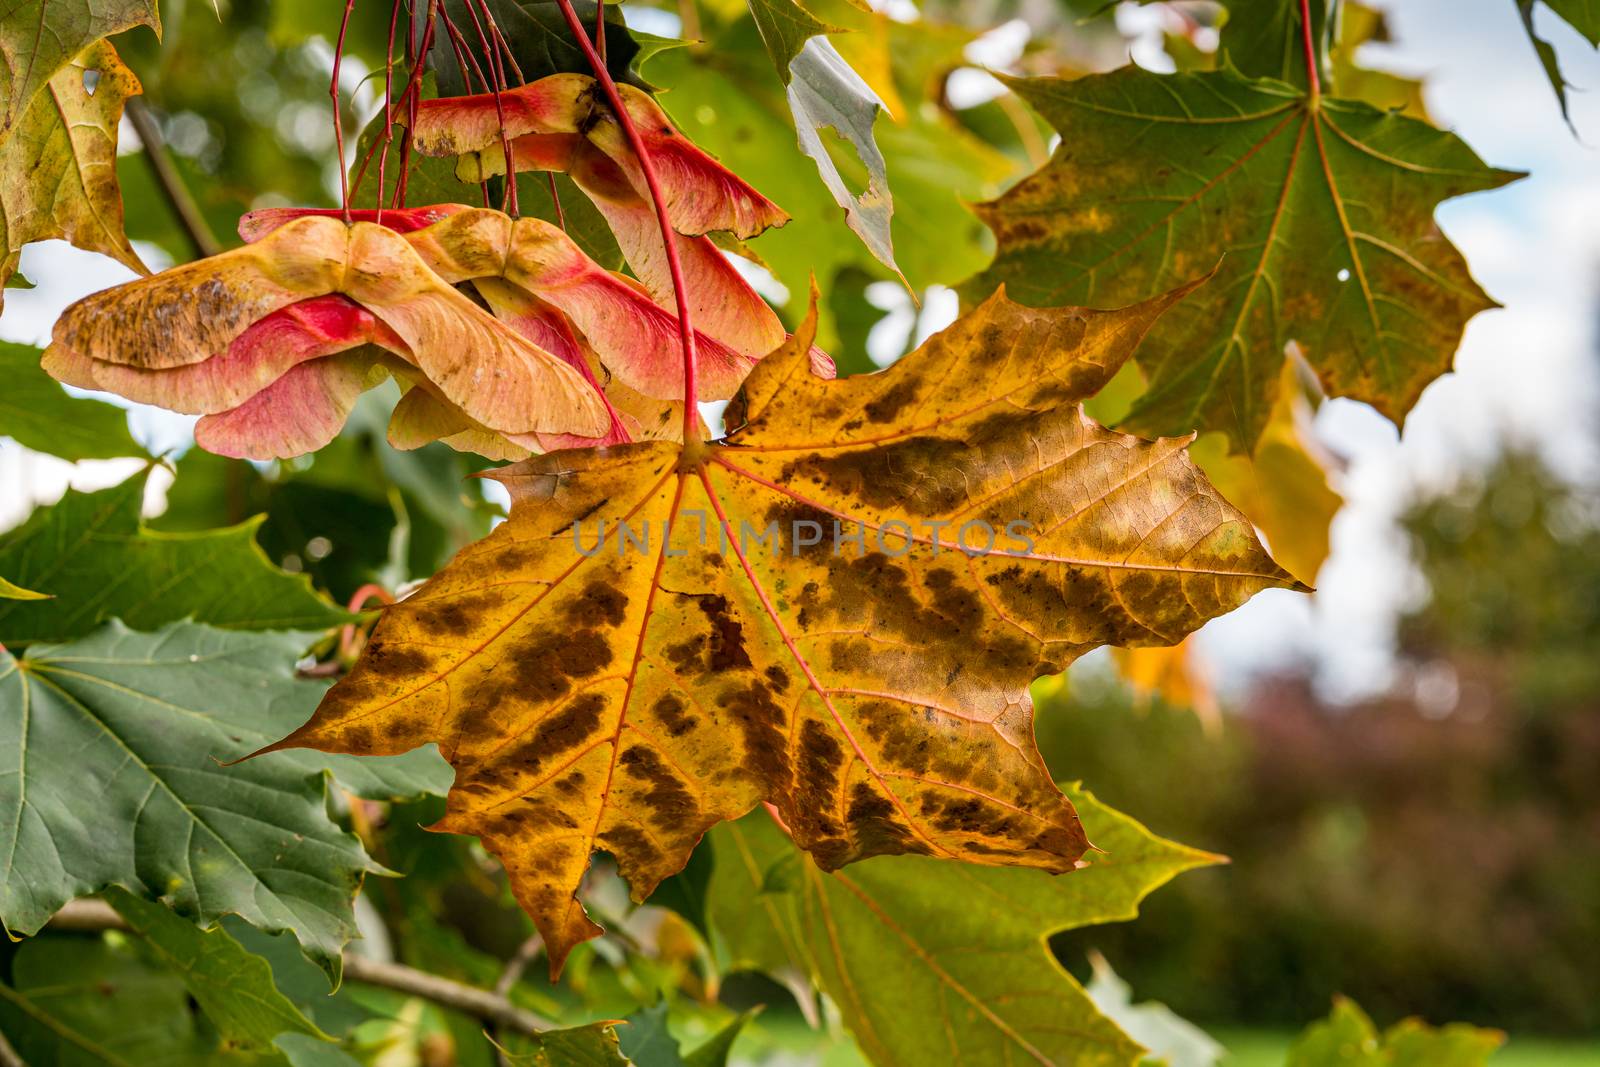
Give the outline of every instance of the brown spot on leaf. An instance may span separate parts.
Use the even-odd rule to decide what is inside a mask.
[[[651,710],[656,719],[661,722],[669,737],[680,737],[694,729],[698,723],[698,718],[688,712],[688,703],[675,693],[666,693],[652,705]]]
[[[619,758],[619,765],[626,776],[647,783],[650,787],[641,800],[651,813],[651,821],[665,836],[672,837],[692,829],[697,833],[698,829],[692,826],[699,813],[698,805],[684,784],[676,777],[657,753],[642,744],[625,749]]]
[[[864,405],[863,410],[873,422],[881,424],[891,423],[910,404],[916,399],[919,391],[919,381],[915,377],[902,375],[899,381],[886,390],[876,399]]]

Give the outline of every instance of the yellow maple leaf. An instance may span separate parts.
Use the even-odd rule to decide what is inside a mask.
[[[1100,644],[1170,644],[1265,587],[1298,584],[1265,553],[1248,522],[1206,482],[1177,439],[1146,441],[1100,428],[1079,406],[1117,371],[1159,314],[1193,287],[1187,287],[1121,311],[1022,308],[999,293],[886,372],[831,381],[815,376],[808,357],[816,316],[754,369],[729,411],[730,434],[719,442],[653,442],[542,455],[495,473],[513,492],[512,517],[382,618],[362,658],[303,727],[275,746],[395,754],[435,741],[458,773],[440,830],[476,834],[504,863],[558,970],[574,945],[600,932],[574,897],[594,850],[610,851],[638,900],[682,866],[706,830],[767,800],[823,869],[889,852],[1071,872],[1088,845],[1072,805],[1053,783],[1033,740],[1028,684]]]

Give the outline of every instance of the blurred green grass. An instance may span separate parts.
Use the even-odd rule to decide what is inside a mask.
[[[1566,1041],[1512,1037],[1489,1061],[1491,1067],[1600,1067],[1600,1041]],[[1208,1032],[1228,1050],[1221,1067],[1282,1067],[1288,1049],[1295,1037],[1294,1033],[1265,1030],[1217,1028]]]

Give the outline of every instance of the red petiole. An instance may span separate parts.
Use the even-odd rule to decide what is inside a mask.
[[[657,218],[673,288],[684,360],[684,421],[683,438],[687,446],[699,436],[696,381],[697,363],[695,340],[684,277],[673,230],[652,159],[605,63],[596,50],[569,0],[557,0],[565,21],[588,61],[638,160]]]
[[[393,86],[394,48],[402,0],[394,0],[386,44],[385,63],[384,114],[385,121],[378,173],[378,189],[375,202],[376,212],[375,220],[378,225],[382,224],[388,155],[393,137],[393,117],[394,105]]]
[[[1321,91],[1317,57],[1312,30],[1309,0],[1300,0],[1302,38],[1308,73],[1308,95],[1312,101],[1316,101],[1320,96]]]
[[[349,22],[356,0],[346,0],[333,60],[330,95],[332,101],[334,136],[337,149],[341,188],[341,206],[345,213],[345,222],[349,224],[349,186],[346,168],[346,156],[343,138],[342,120],[339,87],[341,68]]]

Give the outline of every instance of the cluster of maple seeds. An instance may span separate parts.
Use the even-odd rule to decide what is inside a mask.
[[[436,440],[495,459],[519,459],[539,451],[681,437],[686,384],[672,273],[646,177],[621,124],[589,76],[563,73],[503,92],[421,102],[411,113],[411,142],[422,154],[457,157],[457,173],[475,180],[512,169],[568,173],[605,217],[634,276],[608,271],[551,222],[458,204],[369,210],[282,208],[251,212],[239,222],[246,246],[89,296],[61,315],[43,366],[62,382],[201,416],[195,430],[199,446],[221,455],[264,460],[314,452],[336,437],[361,393],[393,376],[405,391],[389,423],[390,444],[408,450]],[[648,95],[624,85],[620,97],[653,160],[693,315],[697,400],[728,400],[753,365],[788,337],[776,315],[707,235],[722,230],[742,240],[789,219],[783,211],[679,134]],[[814,349],[812,369],[831,377],[832,360]]]

